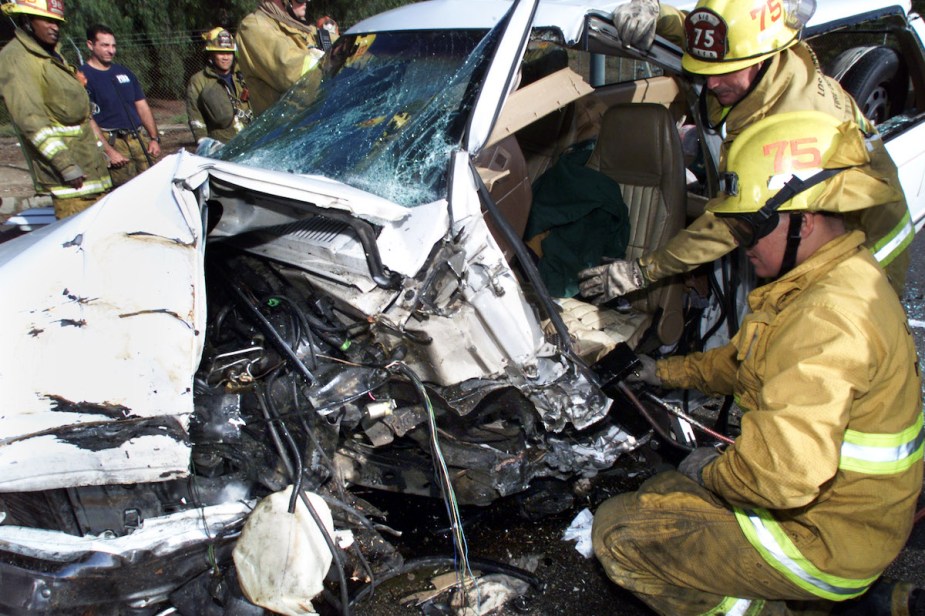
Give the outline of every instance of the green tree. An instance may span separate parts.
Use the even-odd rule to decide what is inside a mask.
[[[123,2],[119,0],[68,0],[66,6],[67,22],[62,30],[61,49],[67,60],[77,67],[87,59],[86,31],[89,26],[99,23],[107,25],[115,34],[117,45],[116,61],[130,68],[138,77],[147,95],[159,98],[183,99],[189,77],[203,66],[201,34],[216,26],[222,26],[234,32],[242,18],[257,8],[260,0],[147,0],[143,2]],[[312,0],[308,10],[311,20],[327,15],[336,20],[343,31],[368,16],[409,3],[409,0]],[[13,37],[13,29],[11,20],[0,19],[0,45]],[[0,104],[0,124],[6,121],[5,109]]]

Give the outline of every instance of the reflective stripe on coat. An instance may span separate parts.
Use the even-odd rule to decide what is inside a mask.
[[[856,231],[835,239],[785,276],[753,291],[748,298],[752,310],[730,344],[702,353],[658,361],[658,376],[669,387],[694,387],[710,393],[734,395],[744,412],[741,435],[719,458],[702,470],[705,486],[738,509],[741,528],[766,561],[794,583],[823,598],[840,600],[863,592],[901,550],[911,530],[916,501],[922,486],[923,423],[915,345],[901,305],[868,251],[860,249],[864,235]]]
[[[23,146],[23,151],[31,170],[36,191],[64,199],[101,193],[111,188],[111,180],[102,148],[90,126],[90,104],[87,92],[75,76],[75,69],[65,62],[53,57],[25,32],[17,30],[14,38],[0,52],[0,91]],[[81,175],[86,178],[81,189],[70,188],[66,182]]]

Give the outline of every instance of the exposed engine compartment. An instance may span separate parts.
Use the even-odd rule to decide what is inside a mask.
[[[565,479],[609,467],[620,454],[641,444],[608,419],[586,430],[547,431],[534,405],[520,390],[495,383],[443,389],[423,382],[402,360],[408,350],[392,328],[380,335],[381,327],[314,289],[299,269],[218,245],[206,255],[206,279],[209,301],[203,356],[194,380],[194,411],[189,422],[190,475],[186,478],[146,484],[87,486],[0,495],[6,523],[29,529],[63,532],[80,539],[102,538],[130,541],[155,520],[197,515],[202,511],[255,502],[290,485],[320,494],[331,507],[337,527],[352,529],[356,541],[339,566],[353,579],[368,580],[401,564],[401,557],[382,535],[389,530],[380,511],[348,490],[353,486],[433,497],[446,497],[436,472],[438,464],[445,465],[459,504],[486,505],[502,497],[523,492],[538,478]],[[220,521],[211,537],[139,559],[143,572],[116,561],[100,565],[96,551],[77,549],[62,557],[61,568],[36,581],[34,570],[48,565],[20,550],[23,589],[21,603],[34,608],[65,609],[99,602],[99,592],[88,582],[96,572],[120,580],[113,604],[153,605],[178,593],[189,595],[188,580],[199,586],[214,584],[216,577],[233,575],[228,557],[246,516],[247,508]],[[68,586],[68,595],[52,594],[43,601],[40,587]],[[151,585],[162,587],[163,596],[151,595]],[[426,344],[421,338],[405,344]]]

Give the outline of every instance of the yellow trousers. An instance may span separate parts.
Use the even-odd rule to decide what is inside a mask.
[[[113,147],[121,154],[130,160],[127,164],[119,168],[110,168],[110,173],[114,187],[121,186],[150,167],[145,154],[148,142],[147,138],[139,134],[139,140],[130,134],[124,137],[116,137],[113,142]]]
[[[78,213],[90,207],[103,197],[107,192],[101,193],[85,197],[81,197],[62,199],[56,197],[52,197],[52,202],[55,212],[55,217],[59,220]]]
[[[713,494],[680,473],[668,471],[649,478],[638,491],[619,495],[602,503],[595,513],[592,532],[594,550],[610,579],[632,592],[658,613],[673,616],[702,614],[773,615],[796,614],[827,614],[834,604],[819,599],[791,583],[764,561],[742,533],[731,509]]]

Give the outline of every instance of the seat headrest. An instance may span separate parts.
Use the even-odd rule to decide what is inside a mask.
[[[628,103],[611,106],[602,117],[601,129],[595,149],[587,164],[622,183],[646,186],[655,186],[660,184],[667,170],[674,172],[676,155],[680,150],[680,140],[672,116],[663,105],[652,103]]]

